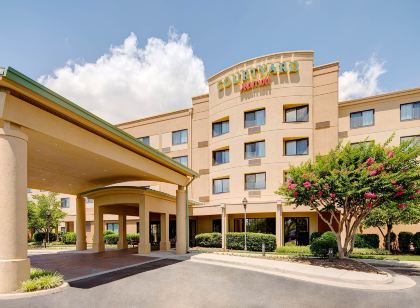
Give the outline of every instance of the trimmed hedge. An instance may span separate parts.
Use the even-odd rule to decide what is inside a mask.
[[[62,242],[65,244],[76,244],[76,233],[72,232],[67,232],[62,235]]]
[[[285,246],[281,247],[277,247],[275,251],[277,254],[286,255],[291,255],[306,256],[311,255],[310,247],[308,246]]]
[[[310,246],[310,250],[313,255],[318,257],[322,257],[324,258],[328,256],[328,252],[330,248],[332,248],[334,252],[334,256],[338,251],[336,237],[334,233],[330,231],[323,233],[322,236],[314,240]]]
[[[400,232],[398,235],[398,243],[400,252],[402,252],[406,253],[410,252],[411,244],[413,237],[413,233],[409,232]]]
[[[196,244],[197,246],[202,247],[213,247],[218,248],[222,247],[222,237],[221,233],[215,232],[211,233],[202,233],[195,236]]]
[[[113,231],[111,230],[107,230],[103,232],[103,234],[104,236],[112,234],[117,234]]]
[[[415,251],[416,254],[420,254],[420,232],[416,232],[418,233],[415,233],[412,239],[412,241]]]
[[[113,245],[117,244],[119,239],[119,235],[114,233],[110,234],[108,234],[104,236],[104,240],[105,244],[112,245]]]
[[[126,236],[128,244],[134,246],[134,245],[139,243],[139,233],[128,233]]]
[[[376,234],[356,234],[355,236],[355,240],[354,247],[359,248],[370,248],[375,249],[379,248],[379,246],[380,240],[378,235]]]
[[[276,239],[275,235],[270,234],[256,233],[251,233],[247,232],[247,249],[250,251],[262,251],[262,243],[265,243],[265,249],[267,252],[271,252],[275,250],[276,246]],[[196,235],[195,238],[198,247],[211,247],[218,248],[222,247],[222,237],[221,233],[213,232],[215,233],[204,233]],[[245,237],[245,233],[241,232],[228,232],[226,235],[227,248],[235,250],[244,250]]]
[[[262,251],[262,243],[265,243],[265,251],[270,252],[275,251],[276,245],[276,236],[272,234],[254,233],[247,233],[247,250],[252,251]],[[245,233],[241,232],[231,232],[226,234],[227,249],[240,250],[244,250]]]
[[[33,240],[36,242],[43,242],[44,238],[46,238],[46,234],[43,232],[35,232],[33,235]],[[49,242],[53,242],[57,240],[57,237],[55,233],[49,233]]]
[[[310,243],[311,243],[316,239],[322,236],[322,233],[320,232],[312,232],[312,234],[310,236]]]

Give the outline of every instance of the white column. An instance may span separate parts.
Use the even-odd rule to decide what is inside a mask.
[[[82,250],[86,250],[87,248],[86,237],[86,215],[85,202],[85,198],[79,195],[77,195],[76,202],[76,250],[80,251]]]
[[[221,219],[221,224],[222,242],[222,248],[225,249],[227,248],[226,241],[226,233],[228,232],[227,227],[226,206],[225,204],[221,204],[221,212],[222,210]]]
[[[282,233],[283,227],[283,220],[282,209],[282,205],[281,201],[278,201],[276,207],[276,243],[277,247],[283,246],[283,231]]]
[[[170,250],[171,248],[171,244],[169,238],[169,213],[161,213],[160,215],[161,231],[161,235],[160,250]]]
[[[186,191],[184,186],[178,186],[178,190],[176,192],[176,254],[184,254],[187,252],[186,245],[186,230],[187,226],[186,221]]]
[[[105,250],[105,246],[103,236],[103,208],[96,204],[94,204],[94,232],[93,247],[93,251],[96,252],[102,252]]]
[[[22,281],[29,278],[29,273],[30,263],[27,257],[27,136],[21,132],[20,127],[12,123],[0,121],[0,232],[0,293],[5,293],[15,291],[19,286]],[[0,106],[3,104],[6,94],[0,91]]]
[[[148,206],[146,201],[146,197],[143,195],[139,204],[139,238],[138,253],[141,254],[149,254],[151,250],[150,239],[150,230],[149,213]]]
[[[126,218],[126,215],[119,215],[118,218],[119,232],[118,249],[127,249],[128,247],[127,236]]]

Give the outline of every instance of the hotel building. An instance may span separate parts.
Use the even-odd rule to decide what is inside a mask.
[[[314,53],[310,51],[292,51],[272,54],[247,60],[225,69],[208,79],[209,92],[192,98],[192,107],[120,124],[117,127],[199,173],[199,177],[190,184],[187,191],[190,202],[188,213],[190,245],[194,245],[194,235],[205,232],[240,232],[244,230],[244,212],[243,199],[247,198],[247,231],[276,234],[277,246],[293,241],[303,245],[308,244],[311,232],[329,230],[328,226],[310,208],[287,206],[276,191],[286,180],[289,166],[299,164],[320,154],[325,154],[341,142],[361,143],[371,140],[382,143],[394,134],[393,144],[398,144],[401,140],[410,139],[418,141],[420,137],[420,88],[388,93],[370,97],[340,102],[338,98],[339,62],[334,62],[322,65],[314,65]],[[62,231],[74,231],[76,197],[69,195],[61,195],[63,209],[68,212],[65,223],[60,227]],[[122,184],[141,186],[170,195],[175,195],[176,185],[159,182],[137,182]],[[92,238],[93,206],[94,200],[88,200],[86,208],[86,230],[88,243]],[[158,245],[160,222],[150,217],[151,241]],[[108,214],[104,219],[105,229],[118,230],[118,216]],[[127,217],[127,232],[138,232],[138,219]],[[396,231],[420,231],[420,225],[396,226]],[[171,217],[170,230],[175,230],[175,217]],[[366,232],[378,232],[372,229]],[[34,190],[30,194],[39,193]]]

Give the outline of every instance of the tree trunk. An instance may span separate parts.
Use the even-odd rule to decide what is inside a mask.
[[[341,238],[341,234],[335,232],[337,244],[338,249],[339,259],[342,259],[346,257],[345,252],[342,245]]]

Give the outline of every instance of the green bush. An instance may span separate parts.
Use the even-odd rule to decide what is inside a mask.
[[[26,280],[21,283],[21,290],[25,292],[30,292],[44,289],[48,289],[60,286],[64,282],[62,275],[56,272],[53,272],[37,268],[31,268],[30,275],[30,279]]]
[[[412,241],[415,251],[416,254],[420,254],[420,232],[416,232],[418,233],[415,233],[412,239]]]
[[[104,236],[112,234],[117,234],[113,231],[111,230],[107,230],[103,232],[103,234]]]
[[[299,255],[304,256],[311,255],[310,247],[308,246],[285,246],[281,247],[277,247],[275,251],[277,254],[294,255]]]
[[[218,248],[222,247],[222,237],[221,233],[215,232],[211,233],[202,233],[195,236],[196,244],[199,247],[213,247]]]
[[[310,246],[310,250],[313,255],[319,257],[327,257],[329,249],[332,248],[334,252],[334,256],[338,251],[338,250],[336,238],[335,234],[330,231],[326,232],[320,237],[314,240]]]
[[[321,237],[322,233],[320,232],[312,232],[310,236],[310,243],[311,243],[316,239],[320,237]]]
[[[46,234],[43,232],[35,232],[33,235],[33,240],[36,242],[43,242],[44,238],[46,238]],[[55,233],[49,233],[49,242],[53,242],[57,240],[57,237]]]
[[[112,245],[114,245],[118,243],[119,235],[114,233],[110,234],[108,234],[104,236],[104,240],[105,244]]]
[[[354,245],[355,248],[370,248],[365,240],[362,236],[362,234],[355,234]]]
[[[247,233],[247,250],[252,251],[262,251],[262,243],[265,243],[265,251],[270,252],[274,251],[276,247],[276,239],[275,235],[271,234],[255,233]],[[245,241],[245,233],[241,232],[230,232],[226,234],[227,249],[243,250]]]
[[[411,243],[413,238],[413,233],[409,232],[400,232],[398,235],[398,243],[400,252],[406,253],[410,252]]]
[[[69,244],[76,244],[76,233],[72,232],[67,232],[62,235],[62,239],[63,243],[68,245]]]
[[[127,237],[127,241],[129,245],[133,245],[134,247],[134,245],[139,243],[139,233],[129,233],[128,235],[127,233],[126,239]]]
[[[354,247],[359,248],[370,248],[375,249],[379,248],[379,246],[380,240],[378,235],[376,234],[355,234],[355,240]]]
[[[392,254],[387,250],[385,249],[373,248],[354,248],[352,253],[352,257],[354,254],[355,256],[364,255],[388,255]]]

